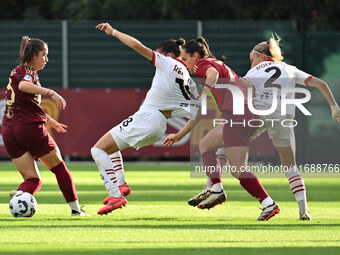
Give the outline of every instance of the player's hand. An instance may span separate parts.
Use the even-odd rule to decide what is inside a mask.
[[[331,106],[332,114],[332,118],[337,122],[339,122],[340,120],[340,109],[338,105],[333,105],[335,106]]]
[[[60,123],[57,121],[51,118],[48,120],[48,124],[58,132],[65,133],[67,132],[66,127],[67,129],[67,125]]]
[[[55,101],[57,105],[58,109],[63,110],[66,108],[66,102],[63,97],[58,94],[59,93],[54,92],[51,96],[51,99]]]
[[[167,135],[169,136],[164,140],[163,145],[168,146],[166,147],[171,147],[174,143],[178,142],[183,138],[181,137],[177,134],[169,134],[171,135]]]
[[[101,31],[105,31],[106,34],[111,35],[112,35],[112,34],[114,30],[109,23],[102,23],[98,24],[95,28],[101,30]]]

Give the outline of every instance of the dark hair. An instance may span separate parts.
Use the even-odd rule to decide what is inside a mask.
[[[186,50],[186,52],[192,55],[196,52],[201,56],[201,58],[209,57],[211,58],[215,58],[213,54],[211,52],[209,48],[209,46],[205,38],[201,37],[198,37],[200,38],[189,40],[186,44],[181,47]]]
[[[30,38],[27,36],[23,36],[22,39],[20,47],[19,56],[19,60],[18,58],[19,63],[23,65],[24,64],[30,63],[30,62],[34,56],[38,56],[39,52],[44,50],[45,45],[47,45],[45,42],[40,39],[36,38]]]
[[[182,46],[185,42],[186,41],[182,38],[180,38],[176,40],[174,39],[169,39],[161,43],[161,44],[156,48],[163,52],[167,54],[168,53],[173,53],[176,58],[180,56],[181,52],[181,44]]]

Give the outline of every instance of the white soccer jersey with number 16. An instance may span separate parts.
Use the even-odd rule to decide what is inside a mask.
[[[185,63],[178,59],[174,59],[170,57],[167,57],[159,53],[154,51],[152,64],[156,67],[156,71],[152,83],[151,87],[147,94],[143,105],[153,107],[159,110],[173,110],[172,117],[180,117],[195,118],[199,105],[198,94],[196,84],[191,78],[187,70]]]
[[[283,62],[276,62],[271,60],[267,60],[258,64],[248,71],[244,78],[253,84],[256,90],[254,101],[254,106],[263,106],[269,109],[273,102],[273,88],[278,88],[278,94],[277,96],[278,100],[278,111],[281,106],[281,88],[293,88],[297,84],[306,85],[307,80],[313,76],[300,70],[294,66],[287,64]],[[295,106],[291,104],[287,104],[287,114],[294,116],[295,114]],[[294,93],[287,93],[286,98],[291,99],[295,97]]]

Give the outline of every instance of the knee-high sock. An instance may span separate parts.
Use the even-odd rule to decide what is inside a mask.
[[[295,166],[291,168],[286,172],[285,173],[288,179],[290,188],[292,192],[295,197],[297,202],[301,201],[302,200],[306,200],[306,192],[304,180],[296,166]]]
[[[116,175],[118,186],[121,186],[126,183],[124,172],[124,168],[123,159],[120,151],[119,151],[109,155],[112,165],[113,165],[113,169]]]
[[[251,195],[257,199],[258,199],[260,203],[266,198],[269,197],[269,196],[257,177],[256,176],[256,175],[251,172],[242,172],[239,176],[238,178],[242,187]]]
[[[97,148],[92,147],[91,152],[92,156],[97,166],[99,171],[100,171],[101,177],[107,190],[109,191],[110,196],[117,197],[121,197],[121,193],[119,191],[117,180],[117,178],[110,158],[108,154],[104,151],[98,148]]]
[[[33,195],[34,194],[40,190],[42,182],[41,181],[39,178],[30,178],[21,183],[17,190],[20,190],[24,192],[27,192]]]
[[[204,164],[207,176],[210,178],[212,185],[217,184],[215,183],[221,182],[221,172],[220,172],[218,167],[217,166],[216,153],[212,151],[209,151],[202,154],[203,164]]]
[[[71,175],[64,162],[62,161],[56,166],[50,169],[50,171],[54,173],[56,177],[59,187],[64,197],[67,202],[71,202],[77,200],[78,200],[77,195],[76,189]]]

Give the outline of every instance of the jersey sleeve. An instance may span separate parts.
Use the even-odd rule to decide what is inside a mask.
[[[163,55],[155,51],[153,51],[153,56],[152,65],[159,69],[163,71],[167,69],[171,64],[172,62],[170,57],[166,57]]]
[[[294,66],[293,67],[294,74],[295,80],[295,82],[298,84],[307,86],[307,83],[306,83],[309,79],[313,77],[313,76],[305,72],[300,70]]]
[[[23,70],[17,70],[17,71],[14,75],[14,77],[18,83],[18,84],[22,81],[26,81],[32,83],[33,83],[33,77],[32,75],[27,73]]]
[[[252,75],[253,69],[250,69],[243,78],[252,83]]]
[[[206,77],[206,72],[208,68],[213,67],[210,62],[202,60],[198,62],[195,66],[196,72],[195,70],[195,75],[198,77]]]

